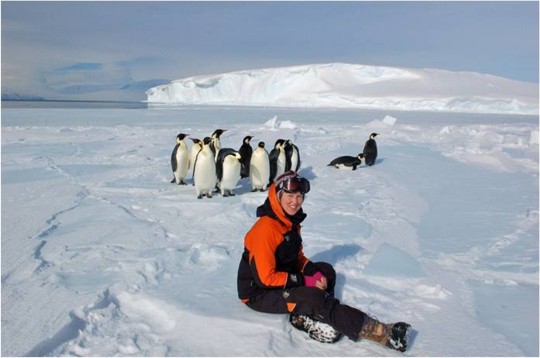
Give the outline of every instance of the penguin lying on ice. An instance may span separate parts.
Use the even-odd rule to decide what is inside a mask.
[[[351,156],[341,156],[336,158],[329,163],[328,166],[332,166],[338,169],[351,168],[353,169],[351,170],[356,170],[358,166],[360,166],[362,159],[365,156],[362,152],[355,157]]]

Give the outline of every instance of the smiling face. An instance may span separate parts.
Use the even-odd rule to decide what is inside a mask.
[[[301,209],[304,199],[304,195],[298,192],[290,193],[286,192],[282,192],[279,201],[284,210],[288,215],[293,216]]]

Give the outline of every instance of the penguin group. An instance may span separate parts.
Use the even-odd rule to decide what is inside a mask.
[[[366,166],[371,166],[375,164],[378,153],[377,144],[374,138],[379,134],[375,133],[371,133],[370,137],[366,142],[364,146],[363,151],[356,156],[349,156],[347,155],[338,157],[332,160],[328,165],[329,166],[334,167],[338,169],[343,169],[345,168],[355,170],[361,165],[363,158]]]
[[[219,192],[223,197],[234,196],[234,191],[241,179],[250,179],[252,192],[265,191],[278,176],[289,170],[298,171],[301,165],[299,148],[289,139],[278,139],[269,154],[265,146],[265,142],[259,141],[257,146],[254,150],[251,145],[251,141],[254,137],[250,135],[245,136],[238,150],[229,147],[221,148],[221,136],[227,129],[216,129],[211,136],[206,137],[202,140],[195,138],[191,138],[193,145],[190,150],[185,141],[189,134],[179,133],[176,138],[176,144],[171,155],[171,164],[173,175],[171,182],[180,185],[187,185],[186,178],[190,169],[192,173],[192,181],[198,199],[202,199],[203,197],[212,198],[214,192]]]

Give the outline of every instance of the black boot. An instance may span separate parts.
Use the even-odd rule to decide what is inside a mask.
[[[408,338],[411,326],[408,323],[400,322],[393,324],[384,324],[373,318],[366,315],[362,328],[359,334],[359,338],[369,339],[385,346],[402,352],[406,351]]]

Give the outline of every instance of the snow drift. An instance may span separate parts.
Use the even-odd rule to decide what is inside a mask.
[[[399,68],[337,63],[240,71],[216,75],[198,76],[175,80],[168,84],[150,88],[146,93],[148,103],[191,105],[227,105],[250,106],[352,108],[398,110],[490,113],[538,114],[538,84],[517,81],[495,76],[470,72],[453,72],[444,70]]]

